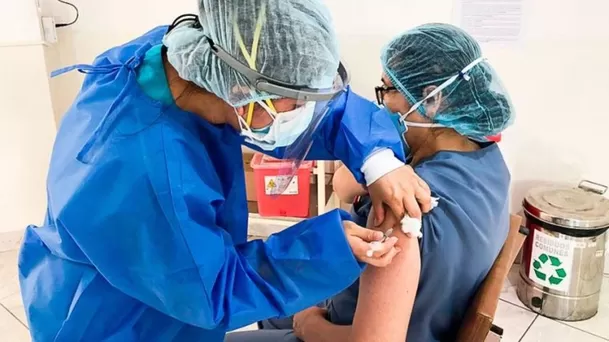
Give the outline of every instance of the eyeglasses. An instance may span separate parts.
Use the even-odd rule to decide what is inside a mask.
[[[390,91],[395,91],[396,89],[395,87],[391,86],[391,87],[384,85],[380,86],[375,87],[376,98],[379,105],[383,105],[384,103],[383,99],[384,99],[385,94]]]

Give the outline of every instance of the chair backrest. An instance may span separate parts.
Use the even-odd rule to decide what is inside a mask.
[[[484,342],[490,331],[497,307],[504,282],[525,239],[526,235],[520,232],[522,217],[511,214],[510,221],[510,228],[508,236],[503,246],[501,251],[484,281],[478,290],[467,312],[460,329],[456,341],[459,342]]]

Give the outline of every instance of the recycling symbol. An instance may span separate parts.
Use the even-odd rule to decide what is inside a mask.
[[[538,279],[545,281],[547,280],[551,285],[559,285],[564,279],[567,275],[566,271],[561,267],[562,263],[559,258],[552,256],[548,256],[547,254],[543,253],[536,259],[533,262],[534,273]],[[549,274],[549,279],[546,273],[550,268],[554,270],[553,274]],[[550,264],[548,266],[548,260]],[[544,266],[542,269],[542,265]]]

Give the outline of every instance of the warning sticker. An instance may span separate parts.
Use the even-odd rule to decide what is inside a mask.
[[[562,240],[542,232],[538,230],[534,230],[534,238],[529,271],[529,278],[542,286],[559,291],[568,291],[571,281],[571,272],[573,261],[575,246],[575,241]]]
[[[265,188],[265,195],[298,195],[299,191],[298,186],[298,176],[294,176],[283,192],[284,193],[279,194],[280,185],[285,184],[289,177],[287,176],[264,176]]]

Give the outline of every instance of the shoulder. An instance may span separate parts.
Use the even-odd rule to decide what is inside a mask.
[[[139,36],[123,44],[110,48],[99,55],[94,61],[93,65],[116,64],[125,64],[135,56],[139,54],[135,53],[140,49],[148,50],[152,46],[162,44],[162,40],[167,30],[167,26],[158,26]]]
[[[476,191],[476,187],[482,187],[495,185],[499,188],[507,190],[510,180],[510,174],[502,154],[500,150],[496,144],[491,144],[476,151],[463,153],[446,151],[440,152],[415,167],[416,173],[429,184],[432,189],[440,193],[448,193],[456,187],[464,187],[463,192]]]
[[[509,195],[510,175],[502,156],[497,146],[489,146],[478,151],[471,153],[440,153],[415,168],[420,177],[427,182],[432,191],[432,195],[439,198],[439,205],[423,218],[423,234],[433,237],[424,242],[423,250],[428,250],[435,244],[439,244],[445,235],[450,235],[451,243],[462,244],[473,244],[475,239],[481,244],[492,236],[496,236],[497,241],[501,240],[507,230],[507,215],[509,208]]]
[[[333,100],[330,107],[332,112],[336,112],[340,111],[349,112],[361,113],[363,115],[369,115],[373,113],[377,112],[381,110],[376,104],[356,93],[349,87],[348,87],[346,91],[342,92],[338,97]],[[357,119],[357,115],[353,117]]]

